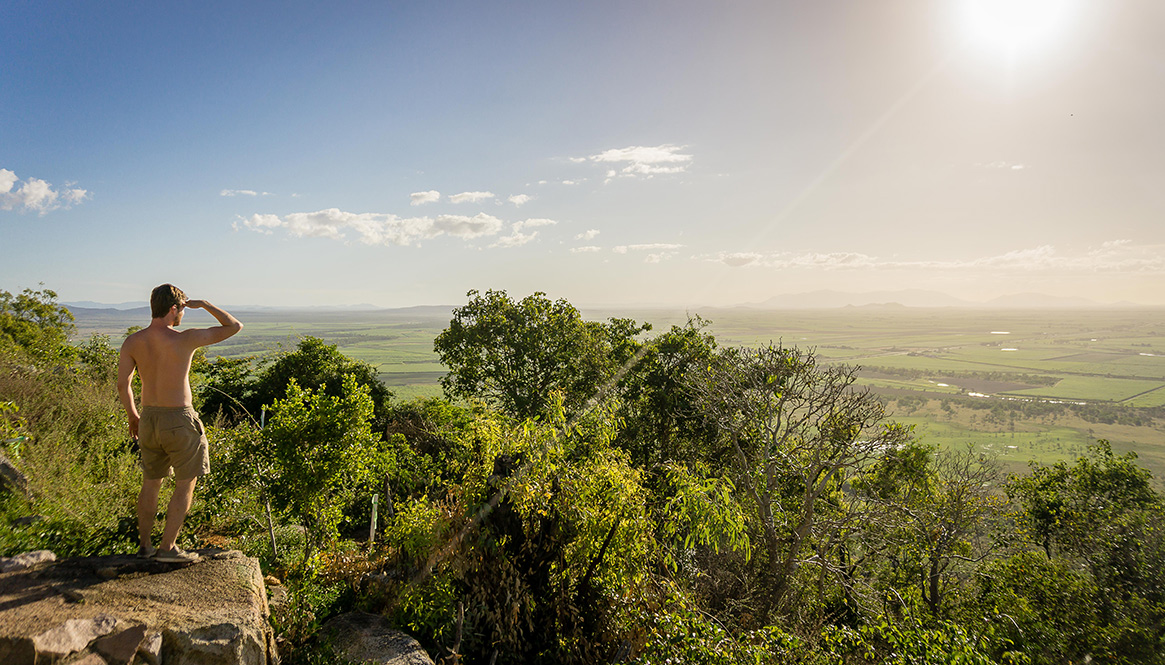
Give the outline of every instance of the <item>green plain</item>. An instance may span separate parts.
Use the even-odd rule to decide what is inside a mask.
[[[998,457],[1008,468],[1020,469],[1030,461],[1053,462],[1074,457],[1096,438],[1108,438],[1116,450],[1135,451],[1158,478],[1165,478],[1165,425],[1156,414],[1136,425],[1084,421],[1068,412],[1047,414],[1049,401],[1085,402],[1141,410],[1165,406],[1165,310],[988,311],[898,308],[857,308],[785,311],[710,308],[691,312],[711,322],[708,329],[721,345],[759,346],[770,342],[816,350],[820,362],[858,366],[861,385],[883,395],[893,410],[901,399],[914,399],[913,412],[903,415],[924,439],[946,448],[970,444]],[[337,345],[343,353],[376,366],[383,381],[402,399],[441,395],[438,382],[445,371],[433,350],[433,339],[448,325],[453,307],[425,307],[400,310],[348,311],[233,311],[247,325],[241,335],[208,349],[208,356],[259,356],[294,347],[303,336],[315,336]],[[78,338],[97,331],[119,341],[127,326],[148,324],[148,312],[77,311]],[[584,317],[597,321],[615,316],[650,322],[655,335],[687,321],[688,311],[644,308],[583,310]],[[985,420],[985,409],[993,405],[1014,407],[1017,399],[1044,403],[1043,416],[1015,418],[1014,408],[1005,423]],[[972,393],[986,396],[982,409],[943,406],[953,399],[967,399]],[[213,323],[205,313],[192,311],[186,324],[200,326]]]

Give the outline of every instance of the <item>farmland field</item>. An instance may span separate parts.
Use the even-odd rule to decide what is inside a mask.
[[[700,309],[720,345],[754,346],[771,342],[815,350],[821,362],[860,366],[860,383],[884,397],[895,418],[914,425],[921,439],[943,447],[971,446],[997,457],[1007,468],[1020,470],[1030,462],[1053,462],[1077,456],[1098,438],[1108,438],[1117,451],[1135,451],[1160,481],[1165,475],[1165,310],[980,311],[898,308],[779,311],[743,309]],[[303,336],[315,336],[337,345],[342,352],[378,367],[382,379],[401,399],[440,395],[438,380],[444,373],[431,344],[449,322],[452,307],[420,307],[398,310],[348,311],[234,311],[247,325],[242,334],[208,350],[212,356],[259,356],[294,347]],[[128,326],[149,323],[145,311],[76,310],[79,338],[98,331],[119,340]],[[595,310],[583,310],[588,320],[619,316],[653,323],[655,334],[687,321],[687,312],[661,309]],[[188,324],[205,325],[212,322],[204,312],[192,311]]]

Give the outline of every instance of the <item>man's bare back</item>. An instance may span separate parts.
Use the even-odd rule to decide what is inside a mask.
[[[135,371],[142,380],[141,406],[178,407],[192,405],[192,395],[189,383],[189,371],[195,349],[225,340],[242,329],[242,324],[228,313],[203,300],[188,300],[181,308],[173,307],[162,317],[152,319],[148,327],[129,336],[123,344],[119,364],[119,394],[130,422],[131,435],[136,437],[138,415],[132,393],[132,378]],[[217,319],[220,325],[210,328],[179,331],[174,328],[181,323],[185,308],[203,308]]]

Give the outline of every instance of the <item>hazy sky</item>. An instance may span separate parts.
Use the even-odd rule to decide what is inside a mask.
[[[221,304],[457,304],[469,289],[505,289],[517,297],[538,290],[579,304],[738,304],[804,291],[926,288],[973,300],[1026,291],[1165,305],[1165,3],[1160,0],[897,0],[699,1],[257,3],[55,2],[8,0],[0,5],[0,290],[47,285],[67,301],[143,301],[152,286],[166,281]]]

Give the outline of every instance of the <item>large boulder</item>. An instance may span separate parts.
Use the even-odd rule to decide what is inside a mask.
[[[383,616],[361,612],[349,612],[332,618],[321,628],[321,634],[338,654],[351,661],[359,663],[371,662],[380,665],[433,665],[433,661],[416,640],[407,634],[395,629]]]
[[[257,560],[234,553],[204,552],[203,562],[179,566],[124,556],[87,557],[47,562],[0,575],[0,663],[7,665],[33,665],[57,662],[89,662],[113,665],[267,665],[278,662],[268,616],[265,584]]]

